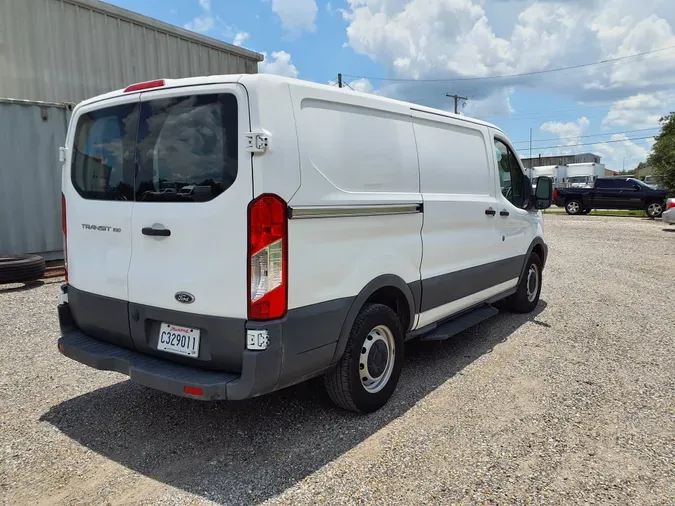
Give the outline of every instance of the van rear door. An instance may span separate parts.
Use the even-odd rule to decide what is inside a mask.
[[[155,330],[147,330],[167,319],[167,323],[190,326],[195,324],[184,320],[176,312],[216,317],[237,318],[244,322],[247,316],[247,207],[252,198],[252,155],[246,151],[244,134],[250,129],[247,96],[243,86],[234,83],[191,87],[168,88],[142,93],[137,140],[137,162],[135,182],[135,203],[131,220],[132,253],[128,279],[132,334],[138,349],[154,348]],[[144,307],[165,309],[164,316],[145,316],[158,320],[144,326],[138,326]]]
[[[62,175],[62,187],[67,229],[67,252],[70,307],[76,322],[83,331],[104,340],[133,348],[128,325],[128,273],[131,256],[132,226],[132,214],[134,205],[133,180],[135,157],[135,141],[140,107],[139,94],[134,93],[75,109],[67,141],[68,153]]]

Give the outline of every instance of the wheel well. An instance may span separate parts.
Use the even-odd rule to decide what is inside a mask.
[[[539,257],[543,264],[544,261],[545,262],[544,252],[543,248],[540,244],[536,244],[533,248],[532,252],[536,253]]]
[[[407,299],[404,294],[400,289],[393,286],[386,286],[377,290],[366,300],[365,304],[372,303],[382,304],[391,308],[397,315],[405,332],[409,331],[410,321],[410,308]]]

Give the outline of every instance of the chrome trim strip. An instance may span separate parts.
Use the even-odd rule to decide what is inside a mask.
[[[421,203],[416,203],[412,204],[394,204],[378,205],[356,206],[311,206],[289,207],[289,219],[333,218],[342,217],[354,217],[375,216],[392,215],[415,214],[423,212],[423,207]]]

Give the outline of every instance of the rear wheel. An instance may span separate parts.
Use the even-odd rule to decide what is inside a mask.
[[[661,216],[663,212],[663,207],[661,203],[659,202],[652,202],[647,205],[646,210],[647,215],[651,218],[656,218]]]
[[[327,373],[325,377],[326,388],[333,402],[344,409],[364,413],[376,411],[386,403],[394,392],[402,369],[404,341],[402,326],[395,312],[387,306],[379,304],[369,304],[364,307],[356,318],[349,337],[345,351],[336,368]]]
[[[538,254],[534,252],[529,257],[525,273],[519,284],[515,293],[506,299],[505,304],[506,309],[518,313],[528,313],[534,310],[539,301],[542,284],[542,263]]]
[[[582,210],[582,205],[580,201],[575,199],[573,199],[566,202],[565,208],[566,212],[570,215],[577,215],[581,214]]]

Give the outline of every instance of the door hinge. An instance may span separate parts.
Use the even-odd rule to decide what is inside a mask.
[[[269,141],[268,137],[265,133],[259,132],[246,132],[246,151],[253,153],[264,153],[268,146]]]
[[[66,161],[66,156],[67,148],[63,147],[59,147],[59,160],[62,164],[63,163]]]

